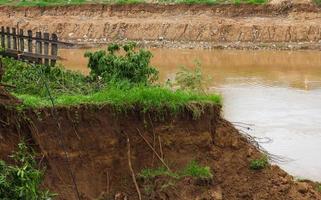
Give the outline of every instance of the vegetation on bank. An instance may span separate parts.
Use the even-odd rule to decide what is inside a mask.
[[[61,106],[70,106],[82,104],[108,104],[120,111],[131,109],[137,106],[144,111],[168,111],[173,113],[177,113],[189,107],[195,117],[200,116],[204,105],[209,104],[221,105],[221,97],[216,94],[206,94],[202,85],[202,76],[199,71],[194,75],[185,71],[186,75],[182,74],[178,75],[179,80],[174,88],[164,84],[157,83],[158,76],[158,72],[154,67],[150,65],[150,60],[152,56],[149,51],[141,49],[137,50],[134,43],[129,43],[122,46],[114,44],[110,44],[107,51],[99,51],[85,54],[89,59],[88,67],[91,69],[91,74],[87,76],[58,67],[33,66],[20,62],[9,59],[4,59],[5,73],[2,81],[8,84],[16,86],[13,88],[9,88],[10,92],[23,101],[22,108],[29,107],[36,108],[47,107],[51,106],[51,100],[48,94],[48,87],[56,105]]]
[[[260,170],[265,168],[269,165],[268,158],[266,155],[263,155],[261,158],[257,159],[251,160],[250,165],[250,169],[255,170]]]
[[[44,7],[51,6],[68,5],[72,5],[95,4],[134,4],[145,3],[174,4],[205,4],[209,5],[218,4],[263,4],[269,2],[266,0],[155,0],[151,2],[152,1],[142,0],[18,0],[14,1],[8,0],[0,0],[0,5],[17,6],[37,6]],[[318,1],[320,0],[315,0]]]
[[[142,170],[138,175],[138,177],[145,179],[151,179],[162,176],[176,179],[180,179],[186,177],[198,178],[205,179],[212,178],[213,176],[209,166],[203,166],[199,165],[197,161],[194,160],[190,162],[183,169],[179,170],[176,172],[172,172],[165,168],[166,167],[152,168],[147,168]]]
[[[35,160],[35,156],[32,150],[27,147],[23,142],[18,145],[18,151],[14,153],[11,157],[15,164],[8,164],[4,161],[0,159],[0,200],[23,200],[21,199],[29,200],[46,200],[50,199],[55,195],[47,190],[42,189],[41,185],[43,178],[43,170],[39,170],[37,164]]]

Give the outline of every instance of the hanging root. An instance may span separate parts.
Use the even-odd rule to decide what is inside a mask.
[[[141,193],[139,187],[137,183],[135,174],[132,166],[131,159],[130,141],[128,137],[127,138],[127,147],[128,161],[129,169],[130,169],[133,181],[134,184],[138,195],[139,200],[142,200]]]
[[[138,128],[137,127],[137,131],[140,136],[145,142],[148,146],[155,154],[156,156],[160,161],[167,169],[169,172],[173,172],[172,171],[168,166],[163,159],[157,152],[153,147],[148,141],[142,134]]]

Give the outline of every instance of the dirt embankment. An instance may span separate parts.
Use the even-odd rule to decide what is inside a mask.
[[[133,40],[140,41],[143,45],[154,46],[179,47],[190,48],[194,47],[213,48],[224,48],[228,47],[237,48],[296,48],[321,49],[321,8],[311,4],[295,4],[284,2],[279,4],[257,5],[169,5],[148,4],[128,5],[92,5],[45,7],[0,7],[0,25],[9,26],[19,26],[20,28],[53,32],[57,33],[62,40],[80,44],[91,44],[104,43],[112,41],[120,41]]]
[[[192,160],[197,160],[200,164],[209,166],[214,176],[212,182],[207,182],[186,178],[175,183],[170,183],[163,177],[157,177],[147,184],[142,180],[137,180],[144,199],[174,199],[243,200],[306,200],[321,199],[321,194],[315,191],[312,183],[302,182],[295,182],[291,176],[275,166],[271,166],[259,171],[249,170],[249,163],[251,159],[258,158],[260,154],[254,147],[245,140],[231,124],[220,117],[220,109],[216,107],[209,107],[199,120],[192,119],[191,113],[187,110],[179,116],[165,116],[165,121],[159,114],[153,113],[142,115],[138,111],[131,111],[126,114],[117,114],[107,106],[102,107],[92,106],[80,106],[68,109],[60,108],[58,112],[63,137],[80,192],[83,199],[94,199],[100,197],[104,199],[126,199],[121,197],[127,196],[127,199],[138,199],[128,165],[127,142],[127,137],[129,138],[131,147],[131,161],[136,174],[144,168],[153,168],[162,166],[161,162],[139,134],[139,131],[154,147],[158,154],[163,156],[172,170],[180,169]],[[11,111],[1,108],[0,135],[0,158],[8,159],[8,154],[12,151],[22,136],[26,137],[39,154],[38,158],[47,164],[45,184],[59,195],[57,199],[75,199],[70,175],[67,170],[62,149],[58,142],[57,125],[49,109],[29,111],[22,117]]]

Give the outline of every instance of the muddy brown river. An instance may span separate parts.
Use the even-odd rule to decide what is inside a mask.
[[[221,93],[224,99],[224,117],[233,122],[241,122],[251,124],[252,130],[247,130],[251,135],[260,138],[268,137],[272,141],[260,140],[262,145],[268,152],[287,158],[287,162],[277,163],[284,169],[296,177],[321,181],[321,55],[321,51],[260,51],[224,50],[196,50],[174,49],[151,49],[154,55],[151,63],[160,70],[160,79],[164,81],[173,78],[181,66],[193,67],[196,60],[200,62],[204,73],[212,77],[211,89]],[[90,73],[86,66],[87,61],[83,56],[85,49],[62,49],[59,55],[64,59],[60,62],[69,69],[81,71],[83,73]]]

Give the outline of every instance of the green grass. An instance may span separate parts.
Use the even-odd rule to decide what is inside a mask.
[[[252,160],[250,163],[250,169],[255,170],[260,170],[266,168],[269,164],[267,156],[263,155],[265,156],[260,157],[262,158]]]
[[[157,177],[162,176],[168,177],[176,179],[180,179],[185,177],[200,178],[204,179],[205,178],[213,178],[213,174],[211,172],[210,167],[206,166],[202,166],[198,164],[198,162],[194,161],[189,162],[184,168],[176,172],[171,172],[169,171],[164,167],[157,168],[153,169],[149,168],[147,169],[143,169],[138,175],[138,177],[145,179],[152,179]]]
[[[173,113],[176,113],[181,111],[189,105],[194,103],[199,105],[206,104],[213,104],[217,105],[221,104],[221,97],[215,94],[209,95],[203,95],[191,92],[183,91],[173,91],[166,88],[155,86],[135,86],[126,88],[114,86],[109,86],[102,90],[89,95],[79,95],[67,94],[58,96],[54,99],[57,106],[70,106],[82,104],[107,104],[112,106],[118,110],[121,111],[127,110],[138,106],[144,110],[142,111],[163,111],[167,110]],[[49,107],[51,104],[48,98],[25,94],[13,94],[23,101],[23,107],[40,108],[45,107]],[[195,117],[202,111],[202,107],[196,106],[190,106]]]
[[[153,179],[157,177],[162,176],[170,177],[175,179],[179,179],[179,174],[175,172],[171,172],[169,171],[164,167],[158,167],[160,168],[150,169],[152,168],[143,169],[138,175],[138,177],[145,179]]]
[[[206,166],[202,166],[200,165],[195,161],[191,161],[185,168],[182,172],[182,176],[188,177],[203,178],[212,178],[213,176],[211,172],[210,167]]]
[[[317,191],[320,192],[321,192],[321,184],[318,184],[317,187]]]

